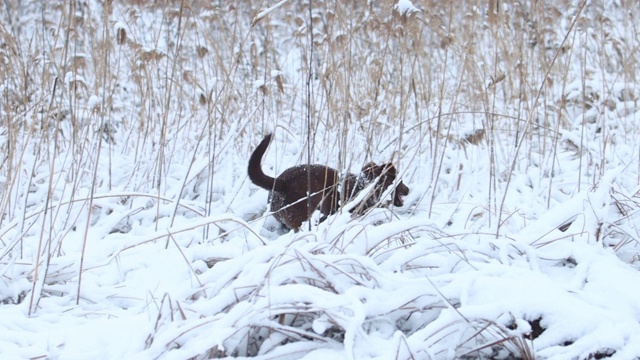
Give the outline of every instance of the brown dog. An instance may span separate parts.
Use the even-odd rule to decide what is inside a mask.
[[[323,215],[320,221],[324,220],[374,181],[377,181],[370,194],[351,211],[360,214],[379,203],[384,192],[395,181],[397,174],[395,167],[390,163],[382,165],[371,163],[364,166],[360,175],[348,174],[341,183],[338,171],[323,165],[300,165],[287,169],[275,179],[263,173],[261,166],[261,160],[273,136],[268,133],[251,155],[248,167],[248,174],[251,181],[258,186],[270,191],[271,210],[277,220],[290,229],[299,230],[303,222],[309,220],[315,210],[319,210]],[[409,188],[400,181],[394,190],[392,203],[396,206],[403,206],[403,197],[409,193]]]

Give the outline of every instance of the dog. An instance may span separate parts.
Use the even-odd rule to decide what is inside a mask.
[[[251,181],[256,185],[270,192],[271,210],[277,220],[287,228],[295,231],[299,230],[303,222],[308,221],[316,209],[322,213],[321,222],[331,215],[375,181],[372,191],[356,206],[350,212],[355,215],[362,214],[379,203],[383,194],[387,188],[393,184],[397,176],[396,168],[390,163],[379,165],[370,162],[363,167],[361,174],[347,174],[342,181],[337,170],[327,166],[315,164],[294,166],[286,170],[275,178],[266,175],[261,168],[261,161],[272,139],[272,134],[267,134],[256,148],[249,159],[248,174]],[[404,205],[403,197],[409,194],[409,189],[401,180],[393,191],[393,205],[399,207]]]

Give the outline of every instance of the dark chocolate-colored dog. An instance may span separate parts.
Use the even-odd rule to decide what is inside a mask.
[[[370,163],[364,166],[360,175],[349,174],[340,182],[338,170],[322,165],[300,165],[287,169],[276,178],[264,174],[261,167],[261,160],[272,138],[270,133],[261,142],[250,157],[248,168],[248,174],[251,181],[258,186],[270,191],[271,210],[277,220],[290,229],[299,230],[303,222],[309,220],[315,210],[319,210],[323,215],[320,221],[331,215],[374,181],[377,181],[372,191],[357,206],[352,209],[352,213],[361,214],[379,203],[384,192],[395,181],[397,174],[395,167],[391,163],[380,165]],[[393,192],[393,206],[403,206],[403,197],[409,193],[409,188],[400,181]]]

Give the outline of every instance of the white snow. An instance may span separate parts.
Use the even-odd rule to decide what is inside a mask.
[[[394,9],[401,15],[405,16],[410,14],[412,13],[419,12],[421,11],[417,8],[415,6],[410,0],[398,0],[398,2],[394,5]]]
[[[311,75],[311,108],[306,108],[309,46],[304,29],[309,21],[305,2],[207,2],[183,8],[183,22],[178,22],[180,4],[138,5],[115,1],[106,16],[103,2],[92,0],[76,10],[71,24],[57,4],[0,5],[4,43],[1,39],[0,96],[0,359],[197,359],[220,358],[297,359],[545,359],[640,358],[640,228],[640,88],[635,84],[640,67],[633,59],[638,39],[637,5],[631,10],[589,3],[546,4],[541,10],[524,1],[504,5],[501,21],[490,25],[485,18],[486,2],[464,3],[459,9],[436,3],[423,11],[407,0],[387,4],[343,2],[313,9],[314,32],[329,41],[315,43]],[[271,176],[306,161],[309,138],[313,161],[354,173],[369,161],[394,162],[410,192],[403,207],[377,208],[356,219],[348,211],[352,203],[319,224],[317,215],[298,232],[283,232],[267,209],[268,192],[251,184],[246,173],[247,160],[257,143],[270,131],[275,134],[261,166]],[[114,45],[117,30],[126,29],[128,42]],[[425,19],[397,18],[421,11]],[[83,58],[71,68],[69,58]],[[581,21],[569,31],[575,15]]]

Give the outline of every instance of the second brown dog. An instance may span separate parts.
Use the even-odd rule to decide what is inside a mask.
[[[352,209],[352,213],[361,214],[379,203],[382,195],[387,188],[393,184],[397,176],[397,172],[393,164],[389,163],[381,165],[370,163],[363,167],[361,174],[349,174],[340,182],[338,170],[322,165],[300,165],[287,169],[275,178],[266,175],[261,169],[261,161],[273,136],[269,134],[264,138],[251,155],[248,167],[248,174],[251,181],[258,186],[270,191],[271,210],[277,220],[290,229],[299,230],[303,222],[309,220],[315,210],[319,210],[323,215],[319,221],[322,221],[335,212],[374,181],[376,182],[371,193],[366,196],[364,200]],[[409,189],[401,180],[393,191],[393,206],[403,206],[403,197],[409,193]]]

